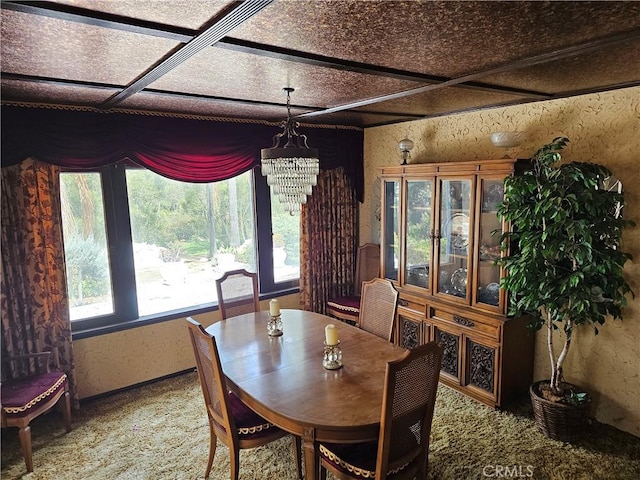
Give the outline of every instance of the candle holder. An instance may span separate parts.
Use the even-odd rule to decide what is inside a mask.
[[[338,369],[342,367],[342,352],[340,346],[340,342],[338,339],[338,343],[334,345],[329,345],[324,341],[323,367],[330,370]]]
[[[274,337],[281,336],[283,333],[283,326],[280,314],[276,316],[271,315],[267,323],[267,332],[269,336]]]

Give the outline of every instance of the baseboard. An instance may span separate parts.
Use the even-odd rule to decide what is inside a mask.
[[[80,400],[81,405],[85,403],[89,403],[92,401],[100,399],[124,392],[134,389],[152,384],[161,381],[176,377],[190,373],[194,372],[197,370],[193,367],[188,369],[177,372],[153,379],[141,382],[117,389],[95,395],[81,399]]]

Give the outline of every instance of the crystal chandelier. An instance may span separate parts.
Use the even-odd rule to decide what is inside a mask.
[[[261,149],[261,169],[262,175],[266,176],[268,185],[272,187],[272,192],[278,195],[279,200],[285,207],[288,212],[292,215],[301,211],[301,205],[307,202],[307,196],[312,194],[312,187],[316,185],[319,172],[319,162],[317,149],[308,147],[306,135],[299,135],[296,131],[299,123],[291,119],[290,106],[290,94],[295,89],[288,87],[283,89],[287,95],[287,120],[282,122],[283,132],[274,135],[272,148]],[[281,148],[280,140],[286,136],[286,144]]]

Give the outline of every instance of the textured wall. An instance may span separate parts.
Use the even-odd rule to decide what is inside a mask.
[[[622,248],[633,255],[634,263],[627,263],[625,274],[637,296],[634,300],[630,299],[622,322],[608,322],[597,337],[589,329],[578,332],[564,370],[567,381],[588,387],[594,394],[593,415],[601,421],[640,436],[640,158],[640,86],[610,92],[410,122],[391,126],[371,128],[365,131],[365,200],[360,209],[360,243],[379,240],[379,183],[377,167],[401,163],[397,142],[406,136],[416,143],[411,155],[411,163],[440,162],[501,158],[505,153],[490,143],[491,132],[515,130],[524,132],[526,138],[518,149],[518,158],[528,158],[540,146],[559,136],[567,136],[571,141],[563,154],[564,161],[590,161],[604,164],[624,183],[626,200],[625,217],[635,221],[638,226],[625,232]],[[542,330],[536,338],[535,379],[549,378],[545,338]]]
[[[165,376],[195,367],[195,361],[184,318],[177,319],[105,335],[97,336],[74,341],[74,351],[79,395],[81,399],[101,394]],[[300,308],[298,294],[278,298],[282,308]],[[217,309],[215,312],[194,316],[196,320],[207,326],[221,319]],[[261,310],[268,310],[268,301],[261,301]]]

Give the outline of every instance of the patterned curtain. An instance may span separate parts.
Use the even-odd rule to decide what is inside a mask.
[[[342,294],[352,293],[343,290],[352,288],[354,283],[355,261],[358,239],[357,233],[358,223],[358,208],[355,191],[342,168],[329,170],[321,170],[317,185],[302,212],[301,221],[301,260],[300,289],[301,301],[303,309],[325,314],[326,301],[330,298]]]
[[[17,165],[1,169],[1,240],[2,244],[1,255],[1,323],[2,357],[52,350],[56,352],[61,369],[66,372],[70,380],[70,389],[74,405],[78,405],[67,294],[59,196],[59,174],[58,167],[48,165],[31,158]],[[10,378],[20,373],[9,371],[8,366],[3,365],[2,378]]]

